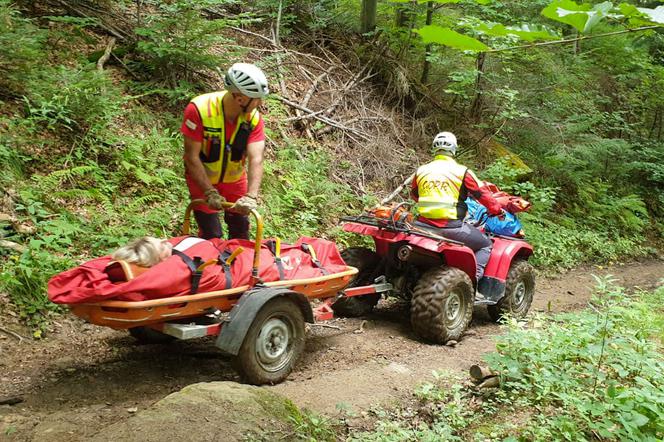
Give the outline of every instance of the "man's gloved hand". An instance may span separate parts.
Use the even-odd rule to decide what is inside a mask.
[[[205,192],[205,195],[207,200],[207,204],[211,209],[218,210],[222,210],[223,208],[222,204],[226,201],[224,197],[223,198],[215,188],[211,188]]]
[[[253,210],[258,209],[258,203],[256,198],[250,195],[246,195],[237,200],[237,202],[230,208],[233,210],[244,215],[249,214]]]

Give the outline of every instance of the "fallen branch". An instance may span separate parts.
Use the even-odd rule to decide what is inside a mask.
[[[368,320],[363,320],[360,324],[360,325],[359,329],[355,330],[354,333],[359,334],[364,332],[364,326],[366,325],[367,321]]]
[[[11,336],[14,337],[19,340],[19,343],[21,343],[25,338],[18,334],[10,330],[8,330],[2,327],[0,327],[0,332],[2,332]]]
[[[0,240],[0,248],[10,249],[20,253],[23,253],[26,249],[26,247],[20,244],[11,241],[5,240]]]
[[[24,399],[20,397],[11,397],[13,398],[1,399],[0,400],[0,405],[15,405],[24,401]]]
[[[301,106],[306,107],[308,106],[309,101],[313,95],[318,86],[319,82],[325,77],[333,70],[334,66],[330,66],[330,68],[321,74],[313,81],[311,86],[308,91],[305,95],[302,101]]]
[[[500,384],[500,380],[498,376],[494,376],[486,379],[476,387],[479,389],[490,388],[494,388],[499,386]]]
[[[366,135],[353,128],[345,126],[338,122],[327,117],[316,115],[314,118],[332,127],[334,127],[343,131],[355,134],[357,136],[365,140],[369,139]],[[309,114],[316,114],[312,110],[302,106],[285,98],[280,96],[275,96],[279,101],[292,107],[308,113]]]
[[[116,42],[116,38],[114,37],[110,37],[104,53],[99,59],[97,62],[96,66],[98,71],[103,71],[104,64],[107,62],[111,55],[112,50]]]
[[[469,370],[469,373],[472,378],[478,381],[481,381],[487,378],[496,376],[497,374],[487,367],[482,366],[478,365],[472,365]]]
[[[328,324],[320,323],[310,323],[307,325],[311,326],[315,326],[319,327],[330,328],[338,330],[342,330],[341,329],[340,327]]]
[[[411,183],[415,176],[415,173],[413,173],[398,187],[389,195],[380,202],[380,205],[384,205],[386,204],[396,197],[404,188],[405,187]]]
[[[61,0],[57,0],[58,5],[59,4],[69,12],[84,18],[97,18],[98,22],[95,24],[100,27],[110,34],[119,39],[123,40],[130,36],[128,34],[123,35],[120,30],[115,29],[106,24],[101,21],[100,17],[91,16],[78,9],[70,4],[72,2],[68,2]],[[103,11],[104,14],[108,14],[108,11]]]

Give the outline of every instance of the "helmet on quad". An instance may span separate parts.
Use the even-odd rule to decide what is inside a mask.
[[[269,94],[267,78],[261,69],[252,64],[244,63],[235,63],[230,67],[225,76],[224,81],[226,89],[232,92],[238,92],[250,98],[263,98]]]
[[[457,145],[457,141],[456,137],[453,133],[449,132],[440,132],[435,136],[433,141],[431,150],[433,155],[444,153],[446,153],[452,156],[456,154]]]

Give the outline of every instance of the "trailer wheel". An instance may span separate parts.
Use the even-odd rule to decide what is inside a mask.
[[[142,326],[138,327],[128,329],[130,335],[136,339],[138,343],[143,344],[162,344],[169,343],[176,339],[175,337],[162,333],[156,330],[149,327]]]
[[[373,283],[373,277],[376,269],[380,262],[380,258],[377,253],[367,248],[359,247],[352,247],[341,252],[341,257],[347,265],[358,268],[358,272],[355,278],[351,282],[347,287],[356,287]],[[350,297],[341,297],[331,306],[336,316],[343,317],[356,317],[363,316],[371,312],[380,299],[380,295],[375,294]]]
[[[256,316],[248,330],[238,354],[232,361],[234,366],[244,381],[254,385],[275,384],[282,381],[288,376],[303,350],[305,341],[304,317],[300,308],[296,303],[285,297],[279,297],[271,300],[264,305]]]
[[[512,264],[507,277],[504,297],[495,305],[491,305],[487,306],[488,313],[492,320],[497,322],[506,314],[519,318],[525,317],[532,303],[535,289],[535,276],[533,267],[526,260],[517,260]]]
[[[466,273],[456,268],[436,268],[426,272],[418,282],[413,292],[411,304],[411,324],[416,334],[429,341],[440,344],[444,344],[449,340],[459,340],[471,321],[473,310],[473,288],[471,280]]]

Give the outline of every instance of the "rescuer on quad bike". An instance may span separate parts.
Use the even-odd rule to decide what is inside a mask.
[[[472,171],[454,160],[457,148],[457,139],[452,132],[441,132],[434,137],[431,151],[434,156],[433,161],[418,168],[412,183],[411,195],[417,203],[417,216],[415,224],[421,227],[438,229],[439,233],[444,237],[461,242],[475,252],[477,266],[476,273],[478,282],[484,274],[484,269],[489,259],[492,247],[492,241],[487,235],[474,226],[463,222],[467,211],[466,198],[470,196],[486,207],[490,216],[502,216],[503,211],[499,203],[488,190],[480,187],[480,181]]]

